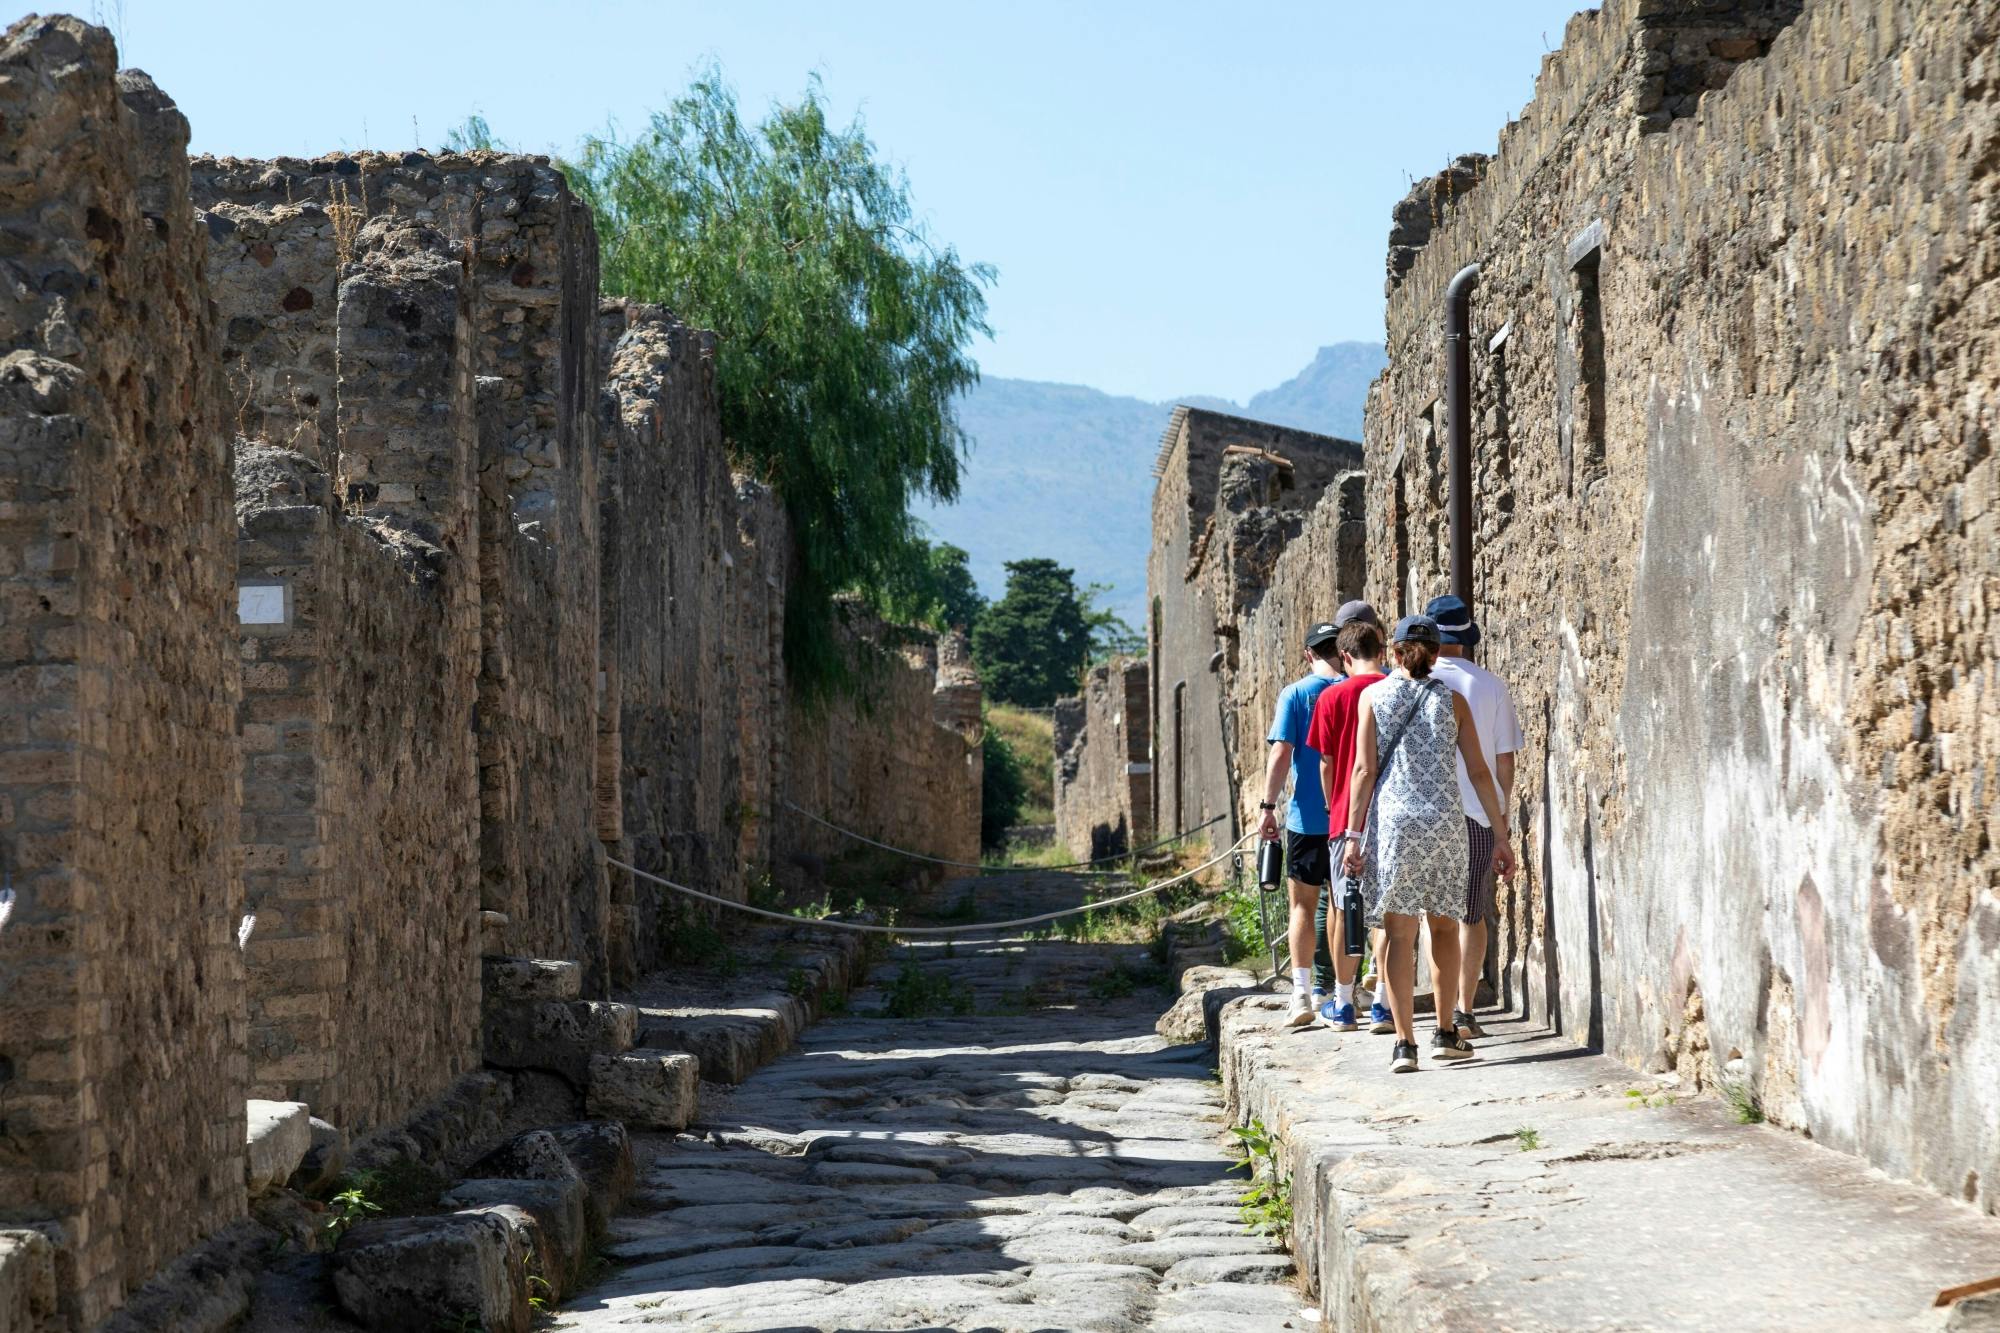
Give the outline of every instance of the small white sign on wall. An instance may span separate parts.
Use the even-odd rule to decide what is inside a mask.
[[[246,625],[282,625],[287,623],[287,586],[282,583],[269,583],[253,584],[239,584],[238,595],[239,623]]]

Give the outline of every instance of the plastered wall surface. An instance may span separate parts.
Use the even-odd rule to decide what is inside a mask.
[[[1446,587],[1439,310],[1445,282],[1468,261],[1483,265],[1472,302],[1478,607],[1489,633],[1480,657],[1511,681],[1530,740],[1512,810],[1527,871],[1502,901],[1500,959],[1514,997],[1634,1063],[1708,1084],[1740,1079],[1775,1120],[1993,1212],[2000,1198],[2000,1033],[2000,864],[1992,783],[2000,748],[1992,610],[2000,577],[1993,452],[1994,178],[1997,7],[1988,3],[1632,4],[1577,16],[1492,162],[1470,161],[1475,185],[1412,195],[1429,226],[1390,263],[1389,370],[1372,395],[1367,426],[1370,587],[1379,604],[1415,606]]]
[[[1148,695],[1150,668],[1145,660],[1122,659],[1090,669],[1080,696],[1058,702],[1055,715],[1055,838],[1076,860],[1089,860],[1131,851],[1153,841],[1151,813],[1151,713]]]

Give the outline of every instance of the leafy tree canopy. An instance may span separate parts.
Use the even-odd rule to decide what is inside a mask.
[[[898,621],[926,625],[936,629],[957,629],[968,633],[988,603],[978,589],[969,568],[970,553],[950,543],[924,543],[923,558],[905,570],[897,571],[898,577],[883,605],[886,612]]]
[[[1071,571],[1044,557],[1006,562],[1007,583],[1004,595],[985,610],[972,632],[972,649],[990,699],[1027,707],[1049,707],[1059,698],[1074,693],[1090,648],[1090,626]]]
[[[738,462],[771,482],[789,514],[798,557],[786,605],[786,656],[792,679],[810,695],[852,682],[832,630],[834,595],[852,590],[887,610],[898,594],[923,585],[933,553],[908,509],[912,497],[956,498],[964,441],[952,404],[978,377],[966,344],[983,332],[989,266],[966,263],[914,221],[905,177],[880,161],[858,121],[843,129],[831,127],[816,79],[796,103],[775,105],[759,125],[746,124],[718,70],[710,70],[633,137],[590,137],[567,170],[572,185],[597,213],[603,285],[608,292],[666,304],[682,318],[718,334],[717,378],[724,429]]]

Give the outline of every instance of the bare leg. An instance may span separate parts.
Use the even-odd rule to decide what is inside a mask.
[[[1315,932],[1314,918],[1319,890],[1317,886],[1306,885],[1294,879],[1289,881],[1289,903],[1288,942],[1292,969],[1311,968],[1313,961]]]
[[[1429,929],[1429,955],[1433,980],[1437,1025],[1441,1029],[1450,1029],[1452,1012],[1460,1006],[1457,1001],[1457,987],[1460,979],[1459,936],[1460,923],[1454,917],[1431,914],[1427,917]]]
[[[1456,1007],[1471,1013],[1476,1003],[1479,979],[1485,962],[1488,933],[1487,923],[1483,920],[1477,924],[1460,923],[1458,933],[1461,958],[1461,983],[1459,989],[1459,1002]]]
[[[1386,946],[1378,957],[1377,970],[1383,980],[1390,1009],[1396,1025],[1397,1041],[1415,1043],[1413,997],[1415,973],[1415,938],[1419,928],[1419,917],[1392,913],[1384,916],[1385,928],[1378,934],[1386,934]]]

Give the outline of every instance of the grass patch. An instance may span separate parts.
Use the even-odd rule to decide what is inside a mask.
[[[1672,1099],[1665,1092],[1649,1094],[1641,1089],[1626,1089],[1627,1106],[1636,1109],[1642,1108],[1657,1109],[1669,1105]]]
[[[1091,980],[1087,988],[1091,997],[1100,1001],[1124,998],[1146,988],[1164,988],[1167,982],[1167,975],[1164,969],[1149,961],[1135,966],[1122,962]]]
[[[1246,880],[1229,886],[1222,895],[1224,911],[1224,947],[1225,961],[1233,964],[1246,958],[1264,958],[1267,953],[1258,898],[1262,891],[1259,886]]]
[[[888,988],[886,1012],[890,1017],[910,1019],[941,1015],[964,1016],[973,1013],[975,1001],[970,987],[956,981],[943,970],[932,971],[911,958],[902,964],[895,979]]]
[[[1013,750],[1019,762],[1023,787],[1021,808],[1016,818],[1020,823],[1044,823],[1052,821],[1054,752],[1052,715],[995,703],[987,708],[987,725],[997,730]]]
[[[1742,1125],[1763,1123],[1766,1118],[1765,1111],[1758,1096],[1746,1080],[1732,1079],[1721,1082],[1719,1089],[1734,1119]]]

